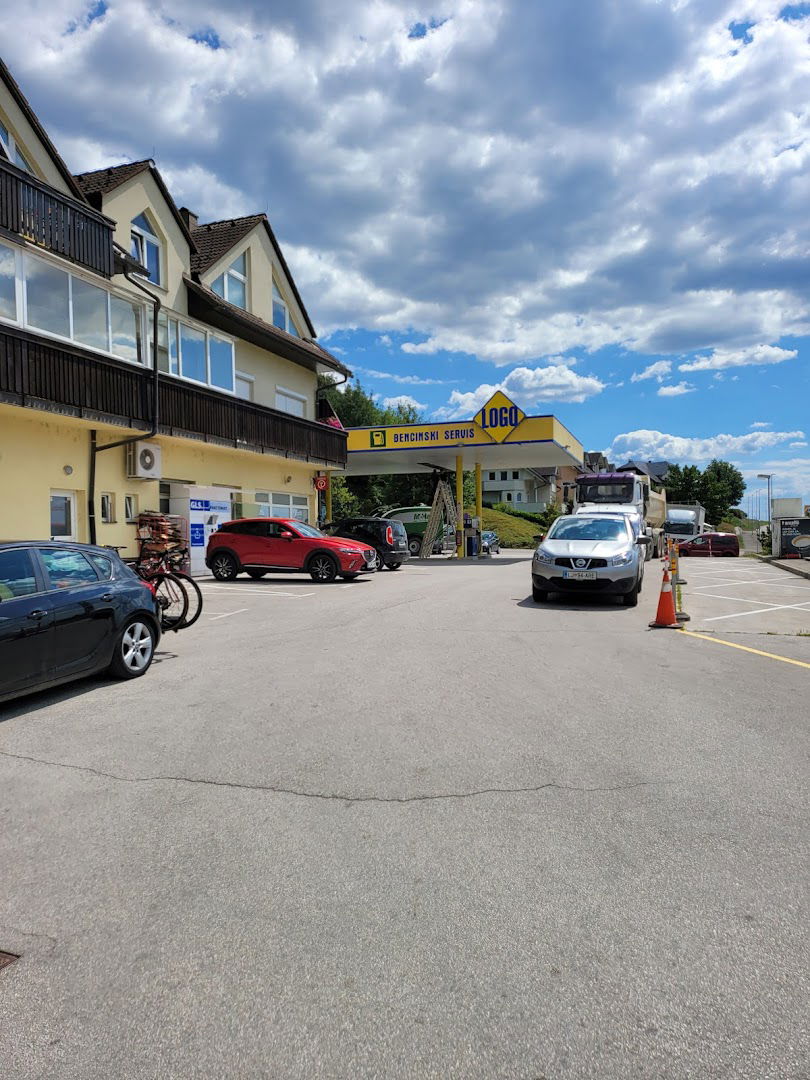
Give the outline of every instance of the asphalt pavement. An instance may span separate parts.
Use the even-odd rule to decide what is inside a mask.
[[[805,1078],[809,1075],[807,690],[810,680],[810,638],[750,633],[741,638],[647,629],[658,601],[659,566],[650,563],[640,606],[629,610],[608,599],[531,602],[528,553],[505,553],[482,564],[419,563],[349,584],[322,586],[294,577],[205,585],[206,613],[191,631],[166,637],[147,677],[125,685],[97,679],[0,707],[0,949],[22,956],[0,972],[0,1059],[4,1078],[388,1078]]]

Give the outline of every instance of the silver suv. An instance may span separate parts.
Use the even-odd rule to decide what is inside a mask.
[[[598,592],[622,596],[625,606],[636,606],[643,579],[645,554],[643,548],[651,541],[645,536],[636,537],[626,516],[601,514],[590,516],[583,515],[557,517],[537,548],[532,561],[532,594],[536,603],[545,600],[551,592]]]

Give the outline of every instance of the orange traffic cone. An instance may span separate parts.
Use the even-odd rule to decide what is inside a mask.
[[[652,628],[679,628],[680,624],[677,620],[671,581],[667,568],[665,566],[663,574],[662,588],[655,620],[648,625]]]

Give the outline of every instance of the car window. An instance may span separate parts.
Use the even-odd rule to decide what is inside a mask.
[[[0,552],[0,601],[33,594],[38,592],[32,556],[30,550],[13,548]]]
[[[98,576],[94,568],[81,552],[61,549],[40,549],[40,555],[44,564],[52,588],[60,589],[98,582]]]
[[[99,575],[104,580],[109,580],[112,576],[112,562],[109,558],[99,554],[91,554],[89,556]]]

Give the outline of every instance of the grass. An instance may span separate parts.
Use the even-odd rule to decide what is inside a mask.
[[[537,545],[533,536],[540,535],[543,531],[541,527],[524,519],[498,511],[484,508],[483,512],[482,529],[495,531],[499,537],[501,548],[533,548]]]

